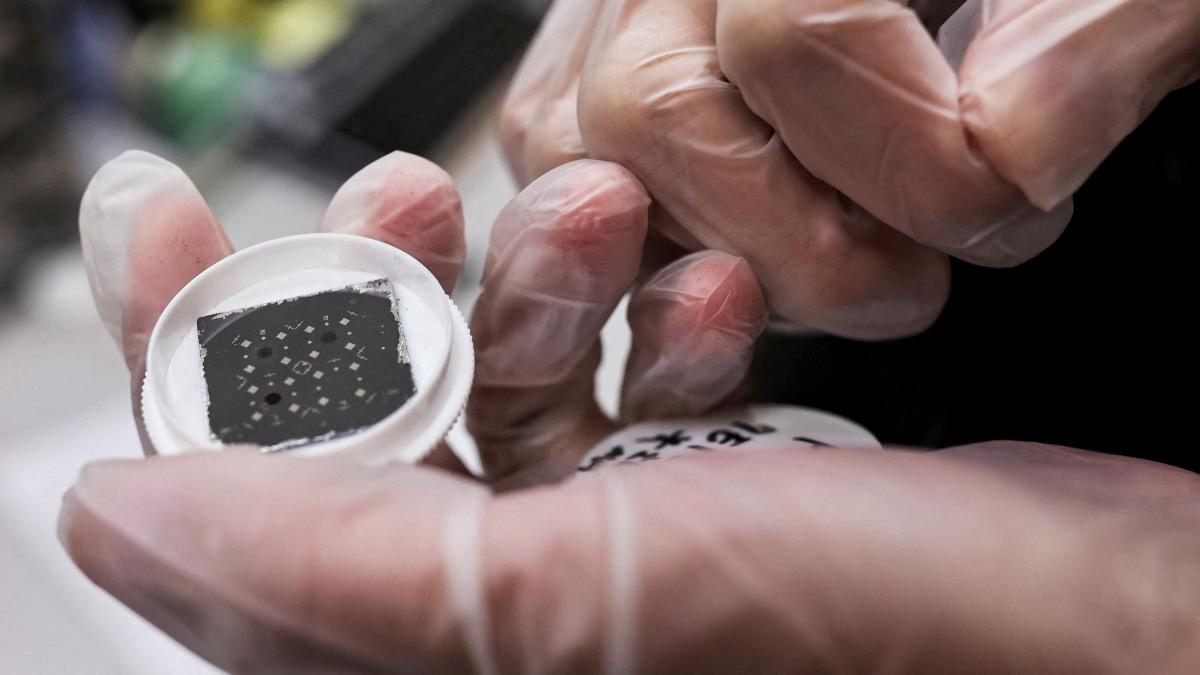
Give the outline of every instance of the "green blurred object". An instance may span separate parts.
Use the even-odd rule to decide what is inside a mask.
[[[297,72],[310,64],[350,33],[359,5],[358,0],[191,0],[176,20],[151,26],[140,35],[131,54],[130,72],[132,88],[144,119],[158,131],[188,149],[196,149],[219,140],[249,116],[253,96],[270,78],[259,77],[272,71]]]
[[[185,147],[194,148],[214,141],[235,124],[249,97],[256,69],[253,43],[248,37],[233,32],[196,28],[157,28],[148,31],[132,54],[131,70],[135,78],[135,88],[144,117],[153,127]]]

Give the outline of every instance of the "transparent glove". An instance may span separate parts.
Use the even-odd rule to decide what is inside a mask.
[[[936,317],[949,289],[945,259],[929,247],[978,264],[1005,266],[1025,261],[1051,244],[1070,220],[1071,194],[1168,91],[1194,81],[1200,72],[1200,6],[1193,0],[1019,0],[971,1],[945,23],[937,44],[916,12],[936,24],[956,3],[933,0],[921,2],[822,0],[557,0],[512,83],[501,126],[507,154],[519,179],[526,180],[567,159],[587,156],[623,163],[641,179],[657,202],[654,227],[686,248],[711,248],[743,255],[762,283],[771,308],[781,316],[844,336],[878,338],[917,332]]]
[[[594,398],[594,375],[600,360],[600,330],[624,294],[635,284],[643,254],[649,198],[631,173],[613,164],[580,159],[552,170],[528,186],[500,214],[494,227],[483,279],[484,288],[470,322],[478,353],[475,383],[468,405],[467,425],[477,441],[488,478],[505,486],[557,480],[573,471],[585,451],[618,427],[602,413]],[[700,414],[731,399],[748,372],[754,341],[766,326],[767,312],[761,291],[745,262],[727,254],[704,251],[676,260],[638,285],[627,310],[633,341],[622,385],[621,421]]]
[[[485,270],[484,286],[471,322],[476,348],[476,383],[467,419],[478,440],[488,477],[497,481],[519,466],[560,479],[597,440],[619,428],[601,412],[593,397],[594,375],[600,356],[599,332],[619,301],[633,287],[643,253],[649,198],[634,176],[616,165],[586,159],[557,168],[524,190],[497,218]],[[190,279],[233,249],[192,182],[176,166],[145,152],[129,152],[104,166],[88,186],[81,209],[81,237],[91,285],[100,315],[123,349],[131,372],[136,415],[149,335],[166,304]],[[632,421],[650,416],[699,414],[729,400],[745,379],[755,341],[768,319],[761,291],[744,261],[726,254],[701,251],[671,263],[638,285],[628,308],[633,337],[622,393],[623,420]],[[450,177],[428,160],[396,152],[359,171],[336,193],[324,217],[320,229],[375,237],[408,252],[432,270],[447,290],[453,289],[464,258],[462,209]],[[564,459],[557,469],[529,457]]]
[[[1200,476],[1162,465],[1065,449],[1005,443],[928,453],[836,449],[700,453],[638,465],[604,464],[554,485],[496,494],[477,481],[427,466],[357,467],[340,462],[237,451],[91,464],[65,499],[60,533],[70,554],[92,579],[176,639],[219,666],[235,673],[516,672],[1194,672],[1199,665]],[[575,462],[587,445],[616,427],[596,413],[589,384],[599,324],[637,268],[648,199],[628,171],[586,160],[556,169],[523,192],[497,222],[475,326],[481,382],[469,414],[491,476],[510,484],[552,479]],[[738,380],[765,308],[745,265],[719,253],[679,263],[638,289],[630,306],[635,338],[623,404],[626,416],[701,410],[728,396],[726,381]],[[176,168],[147,155],[127,155],[100,171],[85,203],[82,225],[101,310],[123,333],[135,370],[138,329],[131,294],[165,298],[184,274],[146,274],[171,252],[229,250],[194,189]],[[408,155],[391,155],[351,179],[335,199],[324,226],[393,238],[420,258],[452,264],[461,257],[461,217],[453,187],[436,167]],[[128,242],[118,256],[98,265],[101,242]],[[692,376],[682,371],[705,367],[728,377]]]
[[[123,351],[130,372],[133,408],[145,452],[153,454],[141,420],[140,392],[145,372],[146,348],[155,323],[171,299],[197,274],[234,251],[230,242],[194,185],[177,166],[146,152],[130,151],[109,162],[96,173],[83,196],[80,212],[80,236],[90,285],[99,315]],[[449,176],[432,162],[404,153],[393,153],[369,165],[346,182],[333,198],[320,225],[320,231],[358,234],[379,239],[407,251],[432,271],[447,292],[453,289],[465,256],[462,211],[458,194]],[[449,458],[444,447],[435,456]]]
[[[1200,566],[1200,476],[1145,461],[1046,446],[1000,443],[929,453],[837,449],[702,453],[644,464],[605,466],[556,486],[492,496],[483,486],[435,469],[407,466],[367,469],[331,462],[245,453],[101,463],[90,466],[66,499],[61,522],[63,540],[74,559],[93,580],[192,650],[233,673],[632,673],[636,672],[993,673],[1195,673],[1200,667]]]

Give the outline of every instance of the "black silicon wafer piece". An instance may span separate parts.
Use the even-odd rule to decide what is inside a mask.
[[[207,387],[209,427],[214,437],[226,444],[247,443],[278,450],[350,434],[382,420],[416,393],[402,327],[397,314],[391,285],[385,278],[338,289],[198,318],[197,323],[204,379]]]

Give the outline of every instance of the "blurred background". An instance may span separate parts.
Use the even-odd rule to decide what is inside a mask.
[[[0,607],[0,670],[17,674],[216,673],[94,587],[69,562],[54,537],[59,500],[87,460],[141,455],[129,412],[128,377],[119,354],[94,313],[77,238],[77,208],[86,181],[101,164],[130,147],[150,150],[180,164],[192,176],[239,248],[281,235],[313,230],[336,187],[360,167],[395,148],[428,156],[452,173],[463,195],[469,258],[457,299],[468,307],[475,297],[490,222],[516,190],[503,165],[492,130],[503,87],[549,0],[1,0],[0,5],[0,374]]]

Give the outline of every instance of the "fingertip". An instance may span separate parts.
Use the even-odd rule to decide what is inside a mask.
[[[97,192],[102,195],[107,195],[120,190],[137,189],[144,189],[164,184],[172,184],[183,187],[191,187],[191,182],[179,167],[165,158],[143,150],[131,149],[121,153],[101,166],[89,183],[88,192]]]
[[[237,671],[250,662],[264,672],[374,672],[387,663],[459,658],[459,641],[444,599],[439,546],[454,507],[466,500],[481,504],[487,493],[479,486],[442,473],[405,465],[365,468],[347,462],[233,451],[129,462],[104,462],[87,467],[65,500],[59,527],[68,552],[89,578],[175,639],[221,668]],[[437,672],[459,672],[443,665]]]
[[[320,226],[323,232],[350,232],[364,235],[364,228],[374,227],[399,231],[405,223],[385,220],[381,216],[402,210],[404,215],[420,219],[421,225],[429,226],[430,214],[445,215],[448,206],[450,213],[461,206],[454,180],[444,169],[424,157],[396,150],[363,167],[343,184],[330,203]]]
[[[612,212],[647,210],[652,200],[643,185],[631,171],[617,163],[583,158],[566,164],[561,174],[557,174],[555,179],[563,187],[565,203],[571,205],[602,207]]]
[[[79,223],[82,250],[94,299],[100,316],[114,339],[120,342],[124,300],[130,292],[129,266],[130,248],[135,224],[148,203],[162,195],[200,198],[194,186],[181,169],[165,159],[141,150],[128,150],[107,162],[93,175],[80,202]]]
[[[741,257],[714,251],[704,251],[682,258],[653,276],[643,288],[648,292],[665,294],[681,307],[679,319],[689,324],[731,329],[755,339],[767,323],[768,311],[762,291],[748,263]]]
[[[149,152],[129,150],[102,166],[88,186],[80,205],[80,232],[84,260],[97,310],[109,331],[122,346],[132,370],[141,358],[145,340],[162,310],[177,291],[203,269],[232,252],[232,246],[194,184],[178,166]]]
[[[129,491],[129,475],[141,462],[134,460],[108,460],[85,465],[80,472],[77,482],[64,495],[57,525],[58,539],[72,560],[93,580],[102,575],[108,558],[109,542],[113,530],[111,515],[129,510],[123,502],[131,497],[135,491]]]
[[[372,162],[346,181],[333,198],[320,225],[320,231],[354,234],[373,238],[405,251],[425,265],[439,280],[447,292],[453,289],[465,257],[465,245],[461,199],[451,176],[435,163],[413,154],[396,151]]]
[[[325,213],[320,227],[321,231],[362,233],[360,229],[369,226],[398,230],[405,223],[380,220],[378,215],[402,209],[411,217],[425,216],[421,224],[427,224],[430,211],[442,215],[438,208],[441,204],[458,205],[459,196],[452,178],[439,166],[426,158],[400,151],[394,151],[365,166],[349,178],[336,193]]]
[[[633,344],[623,387],[622,416],[626,419],[699,414],[727,399],[745,379],[754,343],[767,324],[768,311],[764,296],[747,262],[736,256],[706,250],[681,259],[654,275],[632,298],[629,313]]]
[[[114,237],[131,224],[136,213],[147,202],[162,194],[200,197],[192,182],[179,167],[165,159],[141,150],[130,150],[122,153],[100,167],[89,182],[81,201],[79,229],[84,240],[85,251],[103,243],[99,238]]]
[[[768,302],[776,315],[799,324],[857,340],[880,340],[902,338],[920,333],[936,321],[949,297],[951,269],[947,256],[939,250],[915,242],[901,233],[879,223],[861,212],[836,227],[827,228],[811,242],[804,258],[788,259],[785,264],[791,266],[781,275],[785,283],[804,276],[807,269],[815,271],[807,296],[788,293],[789,286],[780,287],[778,275],[773,286],[764,284]],[[763,276],[773,275],[777,269],[758,267],[757,271]]]
[[[640,248],[645,238],[650,200],[648,193],[634,175],[623,167],[609,162],[585,159],[573,161],[551,170],[534,181],[501,212],[493,229],[489,259],[503,255],[522,233],[533,231],[546,233],[562,251],[572,250],[585,255],[592,249],[601,263],[615,259],[621,260],[631,257],[625,254],[613,255],[613,249],[635,243]]]
[[[852,339],[867,341],[895,340],[917,335],[931,327],[938,319],[949,298],[951,275],[950,261],[946,255],[936,249],[923,247],[913,259],[898,262],[899,273],[894,274],[894,282],[890,287],[879,281],[869,296],[849,300],[833,299],[828,306],[845,309],[836,312],[836,331],[822,325],[818,327]],[[838,298],[841,290],[829,292],[831,297]],[[854,286],[857,280],[852,280],[847,286]]]
[[[1064,232],[1073,214],[1073,199],[1069,198],[1046,212],[1031,204],[1022,204],[1016,207],[1008,215],[970,233],[962,243],[953,247],[941,246],[941,250],[957,258],[975,265],[997,268],[1010,268],[1025,263],[1048,249]]]

